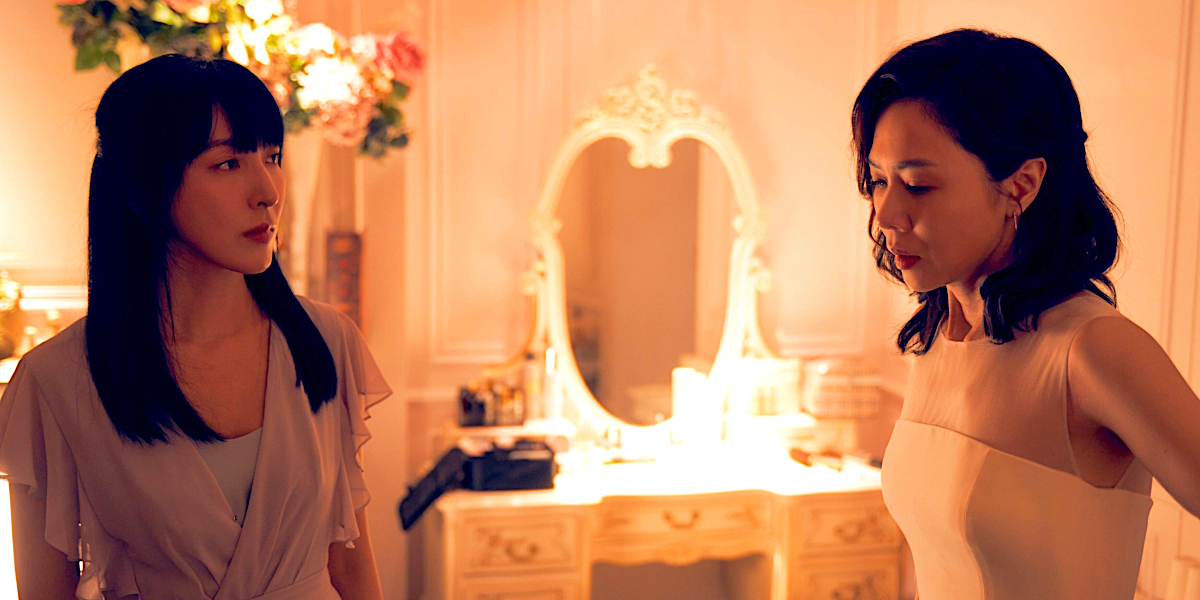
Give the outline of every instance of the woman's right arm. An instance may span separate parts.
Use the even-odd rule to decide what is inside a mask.
[[[76,600],[75,592],[80,576],[77,562],[69,561],[65,555],[45,541],[45,500],[30,496],[28,485],[10,484],[11,511],[17,586],[20,600]]]

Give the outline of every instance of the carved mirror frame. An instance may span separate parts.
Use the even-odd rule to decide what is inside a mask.
[[[756,253],[766,234],[766,219],[757,199],[745,158],[731,136],[720,112],[700,104],[694,91],[669,89],[652,64],[642,69],[635,84],[610,89],[598,104],[583,111],[559,149],[550,167],[537,205],[530,218],[532,240],[539,257],[523,279],[523,291],[534,297],[535,317],[527,349],[538,351],[553,347],[563,396],[563,416],[575,424],[578,438],[597,438],[613,427],[619,429],[624,440],[645,436],[666,437],[665,427],[682,420],[709,414],[713,422],[700,424],[713,440],[722,437],[724,405],[739,357],[778,357],[764,342],[758,319],[758,293],[770,288],[770,274]],[[650,426],[624,422],[608,412],[587,387],[576,364],[568,327],[565,287],[564,254],[558,235],[563,225],[556,213],[566,180],[578,158],[591,144],[605,138],[620,138],[629,144],[629,163],[636,168],[666,168],[672,161],[671,145],[688,137],[708,146],[726,169],[739,213],[731,223],[737,234],[731,249],[726,297],[726,309],[720,344],[701,393],[665,421]]]

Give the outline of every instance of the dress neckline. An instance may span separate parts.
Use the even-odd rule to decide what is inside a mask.
[[[234,437],[228,437],[225,439],[212,442],[213,445],[226,444],[235,444],[247,442],[253,439],[260,437],[263,428],[260,425],[260,427],[248,433]],[[265,411],[265,405],[264,407],[264,413]]]
[[[252,476],[250,498],[242,523],[237,523],[236,516],[216,478],[196,443],[188,443],[193,463],[198,465],[206,477],[201,477],[205,482],[201,485],[208,490],[203,492],[220,499],[220,504],[224,506],[226,515],[233,524],[237,525],[241,531],[254,515],[254,492],[264,471],[263,464],[265,453],[260,450],[256,455],[254,472]],[[273,320],[268,317],[268,335],[267,362],[263,409],[263,423],[258,429],[247,434],[225,440],[235,442],[246,439],[257,434],[259,447],[263,446],[263,437],[269,429],[269,424],[272,420],[272,401],[276,377],[277,359],[275,355],[278,345],[274,339],[276,330]]]

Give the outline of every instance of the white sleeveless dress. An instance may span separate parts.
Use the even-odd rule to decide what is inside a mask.
[[[1042,313],[1037,331],[1019,333],[1015,341],[998,346],[985,339],[959,343],[939,336],[928,353],[915,359],[902,413],[894,429],[884,457],[882,485],[885,503],[908,540],[913,553],[918,595],[921,600],[1130,600],[1134,595],[1150,508],[1151,474],[1135,458],[1114,488],[1098,488],[1081,479],[1070,444],[1067,423],[1067,354],[1075,334],[1089,319],[1120,314],[1100,298],[1085,291]]]

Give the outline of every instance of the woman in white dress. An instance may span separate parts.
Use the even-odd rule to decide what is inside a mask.
[[[96,111],[98,138],[89,194],[89,303],[87,315],[24,356],[0,403],[0,472],[11,484],[17,584],[21,600],[160,600],[381,600],[382,594],[365,522],[368,494],[358,453],[369,437],[365,411],[390,393],[355,324],[330,306],[294,296],[272,251],[284,197],[282,116],[270,92],[252,72],[234,62],[165,55],[128,70],[107,89]]]
[[[1107,274],[1118,256],[1119,238],[1112,207],[1089,171],[1079,100],[1064,68],[1037,45],[1024,40],[969,29],[952,31],[905,47],[886,60],[865,83],[852,109],[859,189],[871,204],[870,231],[877,268],[912,291],[920,306],[898,334],[899,350],[915,355],[909,390],[883,460],[883,497],[913,550],[918,594],[922,600],[1016,600],[1051,599],[1130,600],[1133,596],[1145,537],[1152,476],[1189,512],[1200,516],[1200,401],[1155,340],[1116,310],[1115,290]]]

